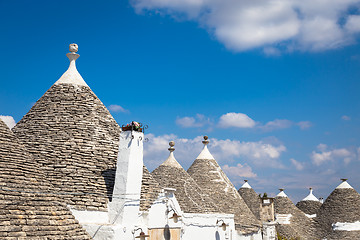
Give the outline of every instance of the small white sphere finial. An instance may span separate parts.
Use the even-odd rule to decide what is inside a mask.
[[[171,152],[173,152],[175,150],[174,145],[175,147],[175,142],[174,141],[170,141],[169,144],[170,148],[167,149]]]
[[[69,45],[69,51],[73,53],[79,52],[78,51],[78,45],[75,43],[73,43]]]

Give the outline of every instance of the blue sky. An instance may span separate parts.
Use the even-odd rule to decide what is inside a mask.
[[[148,134],[149,141],[145,147],[145,163],[151,171],[167,158],[167,141],[176,140],[175,156],[186,170],[202,149],[201,136],[209,135],[211,143],[208,147],[237,188],[241,186],[243,179],[247,179],[256,191],[276,194],[279,187],[284,187],[287,194],[295,201],[307,196],[307,187],[313,187],[315,195],[325,197],[339,184],[339,178],[349,178],[349,184],[360,190],[360,146],[360,83],[360,56],[359,35],[360,31],[359,0],[337,0],[327,4],[322,1],[270,1],[156,0],[126,1],[0,1],[0,23],[2,54],[0,61],[0,115],[13,117],[17,123],[68,67],[68,43],[78,43],[80,57],[77,63],[78,70],[88,84],[107,107],[120,125],[135,120],[149,125]]]

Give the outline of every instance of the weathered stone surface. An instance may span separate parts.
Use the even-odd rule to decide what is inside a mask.
[[[360,231],[332,231],[332,224],[338,222],[347,223],[351,223],[355,222],[360,221],[360,194],[352,188],[337,188],[332,192],[322,205],[319,210],[317,216],[314,220],[319,224],[318,228],[322,235],[321,236],[322,238],[333,239],[360,239]]]
[[[296,205],[299,209],[305,213],[310,215],[317,214],[318,211],[322,204],[318,201],[307,200],[305,201],[299,201]]]
[[[213,213],[220,212],[218,208],[211,198],[204,193],[192,177],[181,167],[175,167],[167,165],[162,164],[151,173],[153,175],[157,182],[159,182],[161,187],[175,188],[176,190],[174,194],[179,203],[182,210],[187,213]]]
[[[305,214],[295,206],[291,200],[287,197],[281,197],[277,196],[274,201],[275,210],[275,214],[291,214],[292,216],[290,220],[290,224],[280,224],[275,227],[280,236],[285,237],[288,239],[296,239],[313,240],[318,238],[318,233],[314,221],[305,216]]]
[[[31,109],[17,124],[13,129],[14,133],[26,147],[40,165],[47,178],[53,185],[56,192],[67,194],[63,197],[66,202],[78,209],[96,210],[107,207],[108,195],[112,193],[111,188],[115,179],[107,173],[116,167],[120,128],[106,108],[89,87],[72,84],[54,84],[35,104]]]
[[[144,211],[148,210],[151,206],[151,204],[155,201],[159,194],[161,190],[159,183],[155,180],[151,174],[145,166],[143,166],[143,174],[142,181],[141,194],[140,199],[141,197],[140,204],[140,211]]]
[[[240,188],[238,191],[240,195],[244,200],[247,205],[251,211],[258,220],[261,220],[260,211],[261,213],[261,199],[257,193],[251,188]]]
[[[75,239],[79,238],[84,239],[90,239],[90,237],[80,225],[75,220],[70,211],[62,201],[59,196],[53,194],[54,188],[47,180],[39,166],[25,148],[7,127],[4,122],[0,118],[0,181],[2,184],[0,187],[0,239]],[[58,226],[65,226],[69,227],[70,231],[60,231]]]
[[[261,223],[257,220],[226,175],[221,169],[215,159],[196,159],[187,171],[200,187],[218,206],[221,212],[229,214],[235,214],[235,227],[244,234],[250,234],[258,231],[261,225]]]

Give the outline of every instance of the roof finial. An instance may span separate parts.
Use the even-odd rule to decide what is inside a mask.
[[[169,144],[170,148],[167,149],[171,152],[173,152],[175,150],[174,145],[175,147],[175,142],[174,141],[170,141]]]
[[[69,58],[70,62],[75,61],[80,55],[75,52],[78,52],[78,45],[76,43],[72,43],[69,45],[69,49],[70,53],[68,53],[65,55]]]
[[[244,180],[244,182],[248,182],[248,180]]]
[[[279,191],[282,192],[284,191],[284,188],[279,188]]]
[[[203,139],[204,137],[204,141],[201,142],[206,146],[209,142],[208,139],[208,136],[204,136]]]
[[[345,182],[349,179],[344,178],[342,178],[341,181]]]

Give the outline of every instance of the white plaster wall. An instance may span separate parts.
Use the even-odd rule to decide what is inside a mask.
[[[290,224],[290,221],[292,217],[292,214],[275,214],[276,222],[280,224]]]
[[[352,223],[342,222],[333,223],[332,226],[333,230],[347,231],[360,231],[360,221],[357,221]]]

